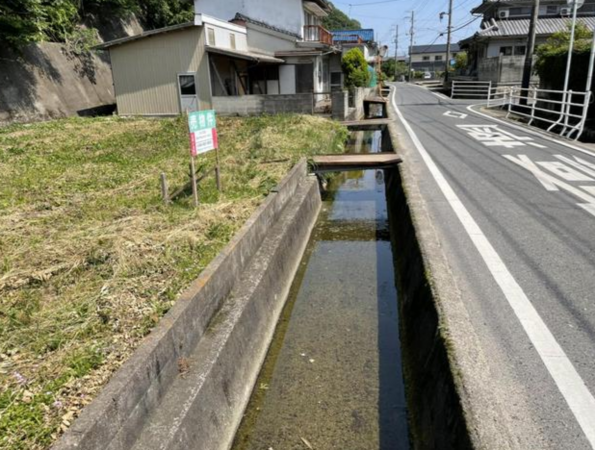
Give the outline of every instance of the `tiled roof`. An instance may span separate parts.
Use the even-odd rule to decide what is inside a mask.
[[[417,45],[411,47],[411,54],[435,53],[446,53],[446,44],[437,44],[435,45]],[[459,51],[460,49],[458,44],[453,43],[451,46],[451,52],[455,53]]]
[[[345,41],[349,41],[353,40],[353,36],[359,36],[363,41],[370,42],[374,41],[374,29],[361,29],[359,30],[332,30],[331,33],[333,36],[333,40],[338,42]]]
[[[499,37],[528,36],[530,19],[522,19],[520,20],[506,20],[496,21],[497,27],[493,27],[485,30],[481,30],[475,34],[478,37]],[[547,36],[559,31],[567,30],[571,20],[564,18],[539,18],[536,24],[536,35]],[[578,18],[577,21],[584,24],[590,29],[595,28],[595,17]]]
[[[293,37],[301,38],[299,35],[290,31],[279,28],[262,21],[256,20],[242,14],[236,13],[234,20],[242,21],[266,28],[281,33],[286,34]]]

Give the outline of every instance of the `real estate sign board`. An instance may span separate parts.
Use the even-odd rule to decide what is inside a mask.
[[[201,111],[191,112],[188,115],[191,148],[191,155],[195,156],[212,150],[218,148],[218,140],[216,126],[216,118],[214,110],[205,110]]]

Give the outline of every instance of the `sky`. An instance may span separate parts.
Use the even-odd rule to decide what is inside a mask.
[[[361,22],[363,28],[371,28],[375,30],[376,41],[389,46],[389,53],[392,57],[395,52],[395,44],[396,26],[399,25],[399,42],[398,55],[407,55],[410,42],[411,11],[415,11],[415,22],[414,45],[445,44],[448,21],[447,15],[440,21],[440,13],[448,11],[449,0],[332,0],[333,4],[351,17]],[[475,33],[479,28],[481,20],[470,14],[470,9],[481,4],[481,0],[453,0],[453,35],[452,42],[456,42]]]

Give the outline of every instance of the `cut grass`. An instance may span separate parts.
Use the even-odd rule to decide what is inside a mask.
[[[194,210],[187,195],[166,208],[160,199],[159,174],[165,172],[172,191],[186,183],[188,176],[188,140],[184,118],[159,120],[110,118],[72,119],[0,129],[0,323],[0,449],[45,449],[69,426],[81,408],[87,404],[173,304],[179,294],[203,270],[298,159],[312,154],[342,152],[347,132],[335,122],[309,116],[282,115],[241,119],[219,119],[223,194],[218,193],[212,175],[200,185],[201,206]],[[214,153],[198,158],[203,171],[214,167]]]

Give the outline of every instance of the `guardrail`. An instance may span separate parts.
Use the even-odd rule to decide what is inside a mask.
[[[492,89],[492,81],[469,81],[453,80],[451,87],[451,98],[456,98],[483,99],[489,100]]]
[[[529,119],[529,126],[536,120],[550,124],[546,131],[551,132],[557,127],[561,128],[557,134],[570,139],[578,140],[583,133],[589,107],[592,97],[592,92],[582,92],[554,90],[531,88],[524,90],[519,87],[511,87],[508,94],[508,108],[507,119],[512,113]]]

